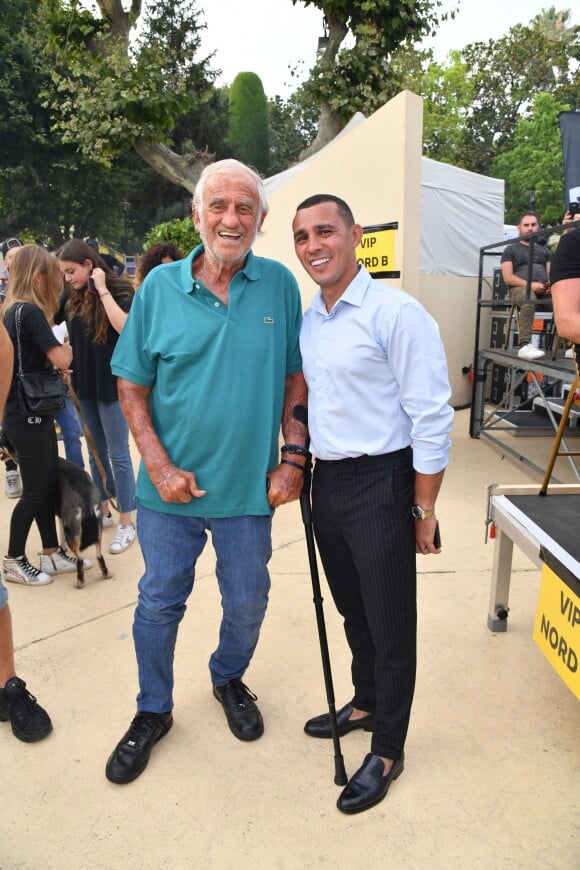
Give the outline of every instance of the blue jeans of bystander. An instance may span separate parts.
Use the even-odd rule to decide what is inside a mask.
[[[84,420],[94,440],[98,455],[105,471],[107,488],[111,496],[116,496],[120,512],[132,512],[135,508],[135,479],[129,447],[129,429],[118,401],[104,402],[82,398],[79,402]],[[89,451],[92,478],[100,493],[102,502],[108,499],[91,451]]]
[[[81,440],[82,430],[76,409],[70,396],[67,396],[65,400],[65,407],[54,416],[60,428],[64,445],[66,459],[84,469],[85,465],[82,450]]]

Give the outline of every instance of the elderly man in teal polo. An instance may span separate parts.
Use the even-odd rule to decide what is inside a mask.
[[[293,415],[293,408],[307,399],[299,349],[301,302],[296,280],[281,263],[255,256],[251,248],[268,210],[260,176],[236,160],[214,162],[202,173],[194,194],[193,217],[203,242],[186,259],[154,268],[142,284],[117,345],[111,368],[118,377],[120,401],[141,456],[137,487],[137,524],[146,569],[140,581],[133,631],[139,675],[136,717],[106,763],[106,778],[120,784],[132,781],[144,771],[154,746],[173,724],[173,661],[178,629],[194,584],[195,566],[210,531],[216,555],[216,574],[223,605],[218,645],[208,661],[214,697],[222,704],[230,730],[242,741],[259,739],[265,727],[254,695],[242,681],[254,652],[268,602],[272,509],[300,497],[307,433]],[[285,442],[280,462],[278,452],[280,425]]]

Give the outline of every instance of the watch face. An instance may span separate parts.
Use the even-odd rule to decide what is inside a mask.
[[[412,514],[415,519],[421,519],[422,517],[422,510],[417,506],[413,506],[412,509]]]

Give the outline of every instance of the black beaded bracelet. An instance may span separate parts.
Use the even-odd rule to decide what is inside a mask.
[[[305,471],[305,467],[301,465],[290,460],[285,459],[281,459],[281,464],[287,464],[292,466],[302,471],[303,472]]]
[[[291,453],[305,456],[309,456],[309,452],[306,447],[300,445],[290,444],[284,444],[281,448],[281,453]]]

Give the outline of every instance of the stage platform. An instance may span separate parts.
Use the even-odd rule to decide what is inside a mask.
[[[580,484],[552,485],[545,496],[539,495],[539,487],[535,485],[513,486],[492,484],[488,489],[488,522],[494,530],[495,538],[489,607],[487,620],[488,628],[495,632],[505,632],[507,628],[513,547],[515,543],[538,568],[546,561],[541,556],[542,549],[551,554],[576,581],[580,581]]]

